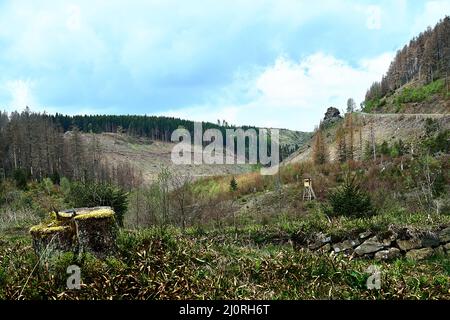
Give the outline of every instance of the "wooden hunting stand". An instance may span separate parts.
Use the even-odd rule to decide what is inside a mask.
[[[316,198],[314,191],[312,187],[312,179],[310,178],[306,178],[302,181],[304,181],[303,200],[304,201],[310,201]]]

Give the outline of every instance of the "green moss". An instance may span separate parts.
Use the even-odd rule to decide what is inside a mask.
[[[70,227],[68,226],[63,226],[51,224],[40,224],[30,228],[30,233],[35,234],[49,234],[64,231],[68,229]]]
[[[95,210],[88,213],[82,213],[78,215],[73,219],[77,220],[95,219],[99,219],[108,218],[114,217],[114,211],[110,209],[97,209],[99,210]]]

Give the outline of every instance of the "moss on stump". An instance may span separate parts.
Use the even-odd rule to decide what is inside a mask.
[[[58,225],[54,222],[47,224],[42,224],[32,227],[30,231],[33,241],[33,247],[35,251],[38,255],[50,255],[56,252],[61,252],[72,251],[76,246],[76,241],[74,229],[69,225]]]
[[[80,208],[58,213],[50,213],[50,221],[34,226],[30,230],[33,240],[33,247],[37,255],[50,254],[63,251],[63,252],[72,251],[76,253],[86,252],[90,252],[97,256],[102,258],[114,252],[117,230],[114,211],[109,207],[97,207],[93,208]]]
[[[104,257],[114,252],[115,248],[115,243],[117,231],[117,227],[114,215],[114,211],[109,208],[103,208],[95,210],[91,210],[81,213],[74,218],[77,234],[78,241],[81,252],[90,252],[99,257]]]

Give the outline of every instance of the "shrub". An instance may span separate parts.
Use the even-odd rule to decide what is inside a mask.
[[[70,195],[71,185],[70,181],[65,177],[62,177],[60,181],[60,188],[65,197],[68,197]]]
[[[445,153],[449,153],[450,151],[450,130],[443,130],[441,131],[440,131],[435,135],[431,137],[427,138],[423,141],[423,147],[427,150],[432,154]]]
[[[238,189],[237,181],[236,181],[235,177],[233,177],[230,182],[230,191],[233,192],[237,191]]]
[[[60,184],[60,178],[61,180],[59,173],[56,171],[55,171],[51,174],[50,179],[52,180],[53,184],[58,185]]]
[[[97,183],[91,182],[81,183],[77,182],[72,184],[69,195],[71,199],[66,199],[73,203],[75,207],[84,207],[107,206],[112,207],[115,212],[117,221],[119,226],[123,227],[123,218],[128,206],[128,193],[116,186],[106,183]]]
[[[421,87],[415,88],[406,88],[401,91],[400,94],[396,97],[395,102],[400,104],[403,103],[407,103],[420,102],[424,101],[428,99],[433,95],[443,91],[444,85],[444,81],[441,79],[433,82],[427,85]]]
[[[372,215],[375,212],[369,195],[361,189],[360,185],[356,181],[356,177],[347,177],[347,178],[343,185],[339,186],[329,194],[329,202],[332,208],[332,215],[337,216],[364,217]]]
[[[386,105],[386,99],[380,99],[380,97],[377,97],[371,100],[367,100],[364,102],[362,111],[368,113],[369,113],[376,110],[381,108]]]
[[[43,188],[48,195],[51,195],[52,192],[54,187],[52,180],[49,178],[44,178],[41,183]]]
[[[22,190],[26,190],[27,188],[27,183],[28,177],[27,173],[24,169],[20,168],[17,169],[13,171],[13,177],[17,187],[18,188]]]

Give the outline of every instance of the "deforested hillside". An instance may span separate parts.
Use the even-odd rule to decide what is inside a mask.
[[[433,124],[441,131],[444,138],[448,139],[448,131],[450,127],[450,81],[449,77],[450,65],[450,17],[447,16],[433,28],[429,28],[413,39],[399,51],[381,81],[373,83],[366,93],[361,112],[349,112],[342,118],[337,108],[329,108],[322,123],[311,139],[300,149],[285,159],[285,163],[290,163],[311,160],[318,154],[313,151],[321,148],[319,162],[338,160],[342,162],[348,160],[362,160],[389,154],[388,149],[403,143],[414,153],[414,148],[426,134],[427,128]]]
[[[174,143],[148,139],[140,137],[135,137],[124,134],[112,133],[101,133],[99,134],[82,134],[83,142],[88,146],[93,145],[94,141],[102,158],[109,163],[117,165],[122,164],[129,164],[141,177],[144,183],[149,183],[156,180],[162,166],[166,167],[175,174],[186,174],[187,171],[193,179],[197,179],[201,177],[221,175],[241,174],[251,171],[251,166],[247,164],[225,165],[210,165],[206,164],[196,165],[176,165],[171,162],[171,152],[175,144]]]
[[[372,113],[409,113],[413,114],[422,113],[449,114],[450,110],[450,92],[448,88],[448,84],[446,78],[442,78],[427,84],[422,81],[418,80],[411,81],[392,92],[384,96],[365,101],[363,111]]]
[[[207,165],[175,166],[171,160],[171,152],[175,144],[171,142],[171,133],[178,128],[184,128],[192,133],[195,122],[173,118],[149,116],[66,116],[59,114],[51,115],[32,112],[28,108],[21,112],[0,112],[0,173],[3,178],[11,178],[17,176],[38,181],[50,176],[56,182],[62,177],[85,181],[91,180],[115,183],[128,188],[140,183],[154,181],[162,165],[179,172],[186,170],[195,178],[206,176],[243,173],[251,170],[251,165]],[[302,146],[309,138],[311,133],[300,132],[283,129],[280,131],[281,157],[286,157]],[[237,128],[226,123],[216,124],[202,122],[203,132],[209,129],[217,129],[225,135],[225,130]],[[259,133],[260,127],[242,127],[243,130],[254,130]]]
[[[450,68],[450,17],[447,16],[433,28],[429,28],[410,41],[411,42],[398,51],[387,72],[379,82],[374,82],[365,95],[364,111],[371,112],[444,113],[450,111],[450,85],[448,80]]]
[[[292,163],[312,160],[314,148],[317,141],[318,132],[320,132],[326,147],[325,153],[328,161],[365,160],[373,158],[373,149],[375,149],[375,154],[379,156],[383,155],[389,155],[388,148],[403,144],[403,148],[407,148],[407,152],[414,153],[414,146],[418,145],[426,135],[430,127],[435,127],[440,131],[448,135],[448,131],[450,128],[450,116],[447,114],[382,114],[360,113],[348,114],[342,119],[329,126],[322,126],[305,146],[285,160],[285,163]]]

